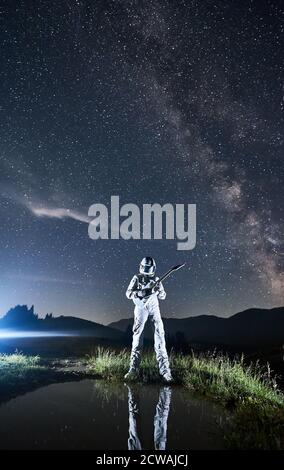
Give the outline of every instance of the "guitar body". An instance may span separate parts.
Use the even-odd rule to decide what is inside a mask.
[[[148,282],[145,282],[145,277],[140,275],[136,277],[138,277],[138,282],[137,289],[139,290],[143,290],[144,292],[144,297],[140,297],[136,296],[132,299],[135,305],[140,308],[144,308],[146,305],[151,296],[156,295],[158,294],[152,292],[152,288],[156,285],[156,280],[158,279],[152,279]]]

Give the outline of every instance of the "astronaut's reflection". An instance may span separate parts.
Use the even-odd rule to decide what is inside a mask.
[[[159,389],[159,397],[154,418],[154,440],[155,450],[166,450],[167,434],[167,422],[170,409],[171,397],[172,390],[169,386],[165,386]],[[139,401],[138,393],[136,388],[130,385],[127,385],[128,391],[129,424],[128,450],[140,450],[142,449],[139,437],[139,430],[138,430],[140,418]]]

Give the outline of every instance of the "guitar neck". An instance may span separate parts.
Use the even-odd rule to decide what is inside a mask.
[[[171,269],[163,275],[162,275],[160,279],[159,277],[159,280],[155,282],[155,285],[157,285],[165,279],[172,273],[172,269]]]

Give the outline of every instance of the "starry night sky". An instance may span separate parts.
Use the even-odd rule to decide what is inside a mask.
[[[2,0],[0,8],[1,79],[0,84],[0,267],[0,316],[17,303],[32,305],[41,316],[47,313],[75,315],[105,323],[132,315],[132,303],[125,298],[125,290],[142,257],[147,255],[155,257],[160,275],[174,264],[186,261],[188,266],[164,283],[169,297],[161,306],[164,316],[180,317],[202,314],[229,315],[252,306],[271,307],[284,304],[283,183],[283,49],[284,10],[278,0],[253,1],[85,0]],[[197,247],[192,251],[176,251],[176,241],[110,240],[93,241],[88,236],[88,225],[85,220],[90,205],[97,202],[109,206],[111,195],[119,195],[122,204],[131,202],[141,206],[145,203],[197,203]]]

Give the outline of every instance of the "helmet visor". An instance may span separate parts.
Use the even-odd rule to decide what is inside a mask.
[[[149,265],[145,264],[143,265],[141,265],[140,271],[144,274],[153,275],[155,271],[155,267],[153,265]]]

